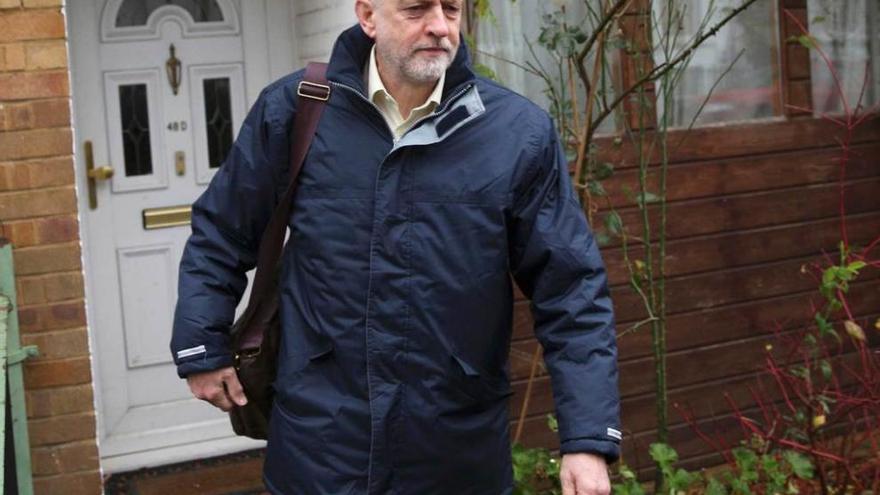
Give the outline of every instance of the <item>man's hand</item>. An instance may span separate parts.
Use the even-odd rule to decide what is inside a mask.
[[[235,405],[244,406],[247,401],[235,370],[232,366],[212,371],[192,374],[187,376],[187,382],[194,396],[199,399],[204,400],[225,411],[230,411]]]
[[[563,495],[609,495],[611,490],[605,457],[590,453],[571,453],[563,455],[560,471],[560,477]]]

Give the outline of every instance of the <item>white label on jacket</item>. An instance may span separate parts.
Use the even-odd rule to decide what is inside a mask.
[[[607,435],[612,437],[618,440],[621,440],[622,436],[620,431],[616,429],[609,427],[608,426],[606,431]]]
[[[191,356],[204,353],[207,351],[204,345],[201,345],[196,347],[185,349],[177,352],[178,359],[180,359]]]

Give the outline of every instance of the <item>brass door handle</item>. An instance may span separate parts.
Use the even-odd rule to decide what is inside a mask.
[[[88,171],[87,173],[88,177],[97,180],[106,180],[112,178],[114,174],[114,169],[108,166],[103,166]]]
[[[93,210],[97,208],[96,182],[100,180],[107,180],[113,177],[114,171],[112,167],[106,166],[95,168],[94,164],[93,147],[91,140],[86,140],[83,147],[85,156],[89,199],[89,207]]]

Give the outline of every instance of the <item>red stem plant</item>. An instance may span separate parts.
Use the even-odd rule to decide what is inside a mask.
[[[875,314],[860,321],[854,316],[850,300],[852,283],[862,271],[880,269],[880,259],[874,251],[880,244],[880,234],[863,247],[850,244],[845,203],[847,166],[856,152],[852,148],[856,130],[879,113],[880,104],[864,110],[862,100],[869,82],[868,69],[857,102],[853,106],[843,91],[840,74],[824,51],[796,16],[785,10],[785,14],[801,31],[798,41],[816,52],[832,75],[834,91],[842,103],[843,115],[820,115],[842,131],[836,139],[841,153],[834,159],[839,168],[839,208],[840,240],[838,257],[823,252],[821,259],[803,266],[801,272],[814,277],[823,297],[821,304],[811,301],[808,321],[797,330],[784,330],[779,322],[772,327],[772,344],[765,345],[763,366],[757,385],[748,387],[755,408],[745,412],[726,391],[724,397],[749,446],[763,452],[778,449],[794,450],[808,457],[814,465],[815,484],[799,485],[803,493],[880,493],[880,349],[868,343],[880,334],[880,321]],[[710,435],[700,429],[693,413],[675,403],[676,408],[694,432],[714,450],[722,455],[729,467],[736,468],[731,448],[720,434]],[[866,336],[865,327],[876,329]],[[877,290],[872,284],[867,290]]]

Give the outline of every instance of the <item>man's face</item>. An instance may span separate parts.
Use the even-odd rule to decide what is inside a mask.
[[[410,82],[416,84],[434,83],[449,66],[454,58],[458,48],[462,4],[462,0],[373,0],[375,8],[374,16],[375,24],[374,38],[377,52],[380,62]]]

